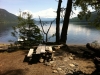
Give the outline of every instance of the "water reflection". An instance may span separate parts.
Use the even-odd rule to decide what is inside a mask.
[[[1,24],[0,22],[0,43],[10,43],[7,41],[12,40],[16,40],[16,38],[12,37],[11,33],[13,30],[12,31],[12,26],[17,25],[12,23],[13,24]]]
[[[68,34],[68,39],[67,43],[73,44],[71,43],[81,44],[79,43],[84,44],[86,44],[88,42],[92,42],[96,40],[99,42],[100,42],[100,38],[99,40],[100,34],[100,30],[98,30],[94,27],[90,26],[86,24],[82,24],[81,26],[81,24],[79,25],[72,23],[69,25]]]
[[[92,42],[96,40],[100,42],[100,38],[99,40],[100,36],[100,30],[98,30],[95,28],[91,26],[87,25],[87,23],[70,23],[69,25],[68,32],[68,36],[67,43],[70,44],[86,44],[88,42]],[[9,42],[7,41],[12,39],[13,40],[17,40],[17,39],[11,36],[12,29],[10,28],[12,27],[7,27],[7,25],[3,25],[2,27],[0,23],[0,44],[2,42]],[[53,24],[49,32],[49,36],[53,36],[51,35],[54,34],[56,30],[56,26],[57,25]],[[44,26],[44,29],[46,33],[49,27],[49,23],[47,26]],[[55,41],[55,37],[52,38],[48,41],[53,41],[51,42]],[[60,31],[61,31],[62,25],[61,23]],[[41,28],[40,25],[39,27]]]

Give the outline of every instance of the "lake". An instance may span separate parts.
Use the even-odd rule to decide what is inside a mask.
[[[100,44],[100,38],[99,40],[100,36],[100,30],[98,30],[94,27],[89,25],[86,24],[88,23],[81,23],[73,22],[69,24],[68,33],[67,35],[69,36],[67,36],[68,38],[66,42],[68,44],[86,44],[86,43],[95,41],[95,40],[99,42]],[[10,43],[7,41],[12,40],[16,41],[18,39],[11,36],[11,32],[13,31],[11,26],[10,28],[9,25],[10,24],[0,24],[0,43]],[[53,36],[51,35],[54,34],[56,29],[56,25],[54,24],[52,24],[52,26],[49,32],[49,36]],[[51,41],[54,42],[55,41],[55,37],[53,37],[47,41]],[[44,26],[45,31],[47,31],[48,27],[49,29],[49,24],[46,26]],[[61,23],[60,31],[61,31],[62,25]],[[12,26],[14,25],[13,23]]]

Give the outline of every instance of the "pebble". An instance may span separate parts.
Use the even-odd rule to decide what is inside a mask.
[[[44,62],[44,59],[40,58],[42,59],[38,60],[42,63]]]
[[[57,68],[58,72],[59,71],[63,70],[61,68]]]
[[[53,61],[48,62],[51,64],[52,64],[55,62]]]
[[[57,70],[53,70],[53,73],[58,73],[58,71]]]
[[[76,66],[73,64],[69,64],[69,66],[74,67]]]
[[[59,45],[58,47],[54,47],[55,50],[59,50],[60,49]]]
[[[72,60],[75,59],[71,56],[68,58]]]
[[[57,65],[54,63],[50,65],[53,67],[55,67]]]

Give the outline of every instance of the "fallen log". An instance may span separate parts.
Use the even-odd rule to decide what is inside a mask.
[[[95,52],[99,52],[100,54],[100,43],[94,42],[90,43],[87,43],[86,46],[87,48],[94,51]]]

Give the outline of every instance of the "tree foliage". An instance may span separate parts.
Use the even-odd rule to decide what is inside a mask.
[[[90,24],[97,26],[95,27],[100,27],[100,0],[68,0],[67,3],[66,12],[65,13],[64,20],[65,20],[67,21],[63,22],[63,24],[61,36],[61,41],[62,43],[66,43],[67,37],[67,33],[69,22],[70,16],[69,18],[71,11],[72,13],[72,8],[75,8],[76,11],[76,8],[80,8],[81,10],[78,15],[79,18],[82,19],[85,17],[87,21],[90,17],[91,15],[91,9],[89,8],[91,8],[96,11],[98,16],[97,16],[93,22]]]
[[[17,43],[21,43],[19,44],[26,46],[24,45],[28,46],[32,46],[41,42],[42,36],[41,36],[39,27],[36,25],[35,24],[33,18],[32,20],[32,15],[30,13],[26,12],[22,12],[22,14],[20,11],[20,15],[18,17],[18,25],[14,27],[13,26],[14,32],[12,32],[12,35],[16,37],[18,37],[24,41],[22,42],[20,42],[21,40]]]
[[[90,9],[91,7],[93,11],[94,10],[97,14],[98,15],[91,24],[97,27],[100,27],[100,0],[74,0],[74,4],[73,4],[75,9],[76,8],[78,7],[82,9],[81,10],[78,15],[78,16],[80,19],[84,18],[84,15],[87,21],[90,17],[91,15],[91,9]]]

